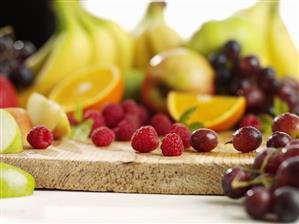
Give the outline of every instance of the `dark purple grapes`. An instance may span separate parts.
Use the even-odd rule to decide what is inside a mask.
[[[266,67],[261,70],[258,79],[258,83],[261,89],[267,93],[271,94],[275,94],[278,90],[280,85],[279,81],[276,79],[275,72],[271,67]]]
[[[219,85],[226,85],[230,83],[232,76],[232,75],[229,69],[227,68],[223,68],[221,69],[217,69],[216,72],[216,83]]]
[[[298,93],[299,89],[299,82],[294,79],[290,77],[285,77],[281,79],[281,81],[282,85],[287,86],[297,91]]]
[[[256,149],[261,145],[262,141],[262,135],[260,131],[253,127],[249,126],[247,127],[243,127],[234,132],[233,135],[232,143],[235,149],[239,151],[244,153],[252,151]]]
[[[279,98],[287,103],[290,110],[291,111],[292,111],[298,106],[299,102],[299,96],[298,92],[289,86],[287,85],[281,85],[281,86],[278,92],[278,96]]]
[[[262,219],[266,214],[270,212],[272,204],[272,197],[270,191],[266,189],[267,188],[261,186],[257,186],[247,191],[245,201],[245,208],[248,214],[255,219]]]
[[[265,97],[263,93],[260,89],[255,86],[251,86],[253,85],[239,89],[236,95],[243,96],[246,98],[247,106],[248,109],[255,109],[262,108],[264,104],[265,100]]]
[[[234,40],[231,40],[227,42],[224,46],[222,50],[222,51],[226,57],[230,59],[231,60],[235,61],[239,58],[241,51],[241,47],[239,43],[238,42]]]
[[[236,167],[235,168],[231,168],[226,171],[223,177],[222,182],[222,187],[225,195],[231,198],[235,199],[240,198],[245,195],[246,191],[250,188],[248,187],[242,187],[236,188],[232,186],[234,180],[235,181],[249,181],[251,178],[250,174],[244,171],[244,169]]]
[[[14,84],[17,88],[21,88],[30,86],[33,82],[34,81],[34,77],[32,71],[28,69],[28,68],[21,64],[17,64],[19,65],[15,65],[14,68],[12,68],[9,74],[9,78]]]
[[[240,59],[240,60],[238,64],[238,68],[240,73],[247,76],[250,76],[259,74],[260,66],[260,64],[258,58],[254,56],[250,55]]]
[[[299,189],[299,156],[294,156],[296,157],[292,157],[284,161],[280,166],[277,172],[276,178],[278,187],[279,186],[292,186],[298,189]]]
[[[291,138],[287,133],[276,131],[268,138],[267,143],[267,147],[280,148],[284,147],[291,142]]]
[[[19,40],[15,42],[13,46],[14,46],[15,52],[15,56],[17,60],[21,62],[23,61],[35,52],[36,49],[32,42],[27,41],[23,41]]]
[[[9,37],[5,36],[1,36],[3,37],[0,37],[0,55],[10,50],[13,44],[13,40]]]
[[[286,186],[288,187],[282,187],[275,190],[273,194],[273,210],[277,216],[279,221],[284,222],[292,222],[296,221],[299,217],[299,193],[298,189],[292,187]]]
[[[217,69],[221,69],[226,67],[228,62],[227,58],[224,54],[218,53],[216,54],[212,54],[209,58],[209,60],[211,64],[213,67],[213,68]]]
[[[200,152],[208,152],[212,150],[217,147],[218,142],[218,138],[217,134],[213,130],[202,128],[195,130],[192,134],[190,139],[190,143],[193,148]]]

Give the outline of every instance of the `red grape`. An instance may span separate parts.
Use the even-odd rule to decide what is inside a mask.
[[[250,174],[244,171],[244,169],[236,167],[235,168],[231,168],[226,171],[223,177],[222,182],[222,187],[225,195],[231,198],[236,199],[241,197],[244,196],[249,187],[234,188],[232,185],[233,181],[249,181],[251,178]]]
[[[278,80],[277,80],[275,76],[275,71],[270,67],[266,67],[268,68],[263,68],[260,73],[258,80],[258,83],[261,89],[267,93],[272,94],[276,93],[278,91],[280,84]]]
[[[272,126],[272,130],[273,132],[278,131],[284,132],[288,134],[292,137],[295,138],[299,137],[299,118],[297,115],[290,113],[287,112],[274,118]]]
[[[230,59],[230,60],[234,60],[234,61],[238,59],[240,55],[241,51],[241,47],[239,43],[237,41],[233,40],[229,40],[224,46],[222,50],[222,51],[226,57]]]
[[[238,68],[241,73],[247,75],[254,75],[259,73],[260,65],[258,58],[252,55],[250,55],[241,59],[238,64]]]
[[[224,54],[218,53],[219,54],[214,54],[210,55],[209,60],[210,62],[213,67],[213,68],[217,69],[221,69],[226,67],[227,63],[228,63],[227,58]]]
[[[291,138],[287,133],[276,131],[268,138],[267,143],[267,147],[281,148],[282,147],[286,146],[291,140]]]
[[[266,189],[267,188],[261,186],[257,186],[247,191],[245,201],[245,207],[248,214],[252,217],[256,219],[260,219],[264,217],[270,210],[272,205],[272,199],[270,191]]]
[[[279,221],[286,222],[292,222],[296,221],[299,217],[299,190],[292,187],[286,186],[288,187],[284,187],[278,188],[274,191],[273,196],[273,210],[277,216],[279,220]]]
[[[267,159],[263,172],[272,174],[276,174],[277,170],[282,162],[283,160],[283,155],[277,149],[273,148],[266,148],[266,149],[258,153],[254,161],[253,168],[256,169],[260,170],[261,169],[265,159],[266,157]]]
[[[201,128],[194,131],[191,136],[190,143],[193,148],[200,152],[208,152],[212,150],[217,146],[218,142],[218,138],[217,134],[213,130],[202,128]]]
[[[242,88],[238,90],[237,95],[242,96],[243,96],[246,98],[247,106],[248,109],[257,109],[262,108],[265,102],[265,97],[263,93],[258,87],[250,85],[250,86]]]
[[[278,170],[276,175],[277,185],[280,186],[291,186],[295,187],[299,189],[299,156],[294,156],[296,157],[292,157],[284,161],[280,166]]]
[[[243,127],[234,132],[233,135],[232,143],[235,149],[244,153],[252,151],[256,149],[261,145],[262,141],[262,136],[261,132],[257,129],[251,126],[247,127]]]

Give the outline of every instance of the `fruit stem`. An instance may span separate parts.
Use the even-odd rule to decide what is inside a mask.
[[[56,0],[54,1],[53,2],[53,7],[57,16],[57,26],[59,31],[67,29],[73,29],[78,26],[76,19],[73,13],[73,9],[76,3],[72,1],[66,1]]]
[[[145,18],[154,18],[160,20],[164,20],[164,13],[163,15],[164,9],[165,9],[167,4],[163,1],[158,1],[160,2],[153,2],[149,3],[149,4],[146,11]]]

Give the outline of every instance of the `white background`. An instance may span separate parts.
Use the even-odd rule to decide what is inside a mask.
[[[238,10],[249,6],[255,3],[255,0],[167,0],[168,5],[166,11],[166,21],[186,39],[188,39],[200,26],[203,22],[211,20],[221,20],[226,18]],[[112,19],[128,30],[132,30],[140,20],[144,13],[146,6],[149,1],[141,0],[81,0],[88,10],[92,12],[92,13],[101,17]],[[299,0],[281,0],[280,8],[282,17],[298,49],[299,49]]]

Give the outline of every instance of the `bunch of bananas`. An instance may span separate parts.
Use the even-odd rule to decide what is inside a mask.
[[[258,56],[264,66],[270,66],[274,67],[278,75],[281,76],[289,75],[299,81],[299,59],[298,52],[279,14],[279,0],[275,0],[273,1],[258,1],[256,4],[249,8],[238,11],[230,17],[222,21],[210,21],[203,24],[199,30],[195,32],[188,44],[189,47],[207,56],[212,52],[217,51],[224,43],[230,39],[234,39],[240,42],[244,50],[244,54],[254,54]]]
[[[56,84],[77,70],[86,66],[97,64],[112,64],[116,65],[123,71],[131,67],[133,60],[134,43],[131,34],[122,29],[119,25],[109,20],[98,18],[88,13],[80,4],[78,0],[66,1],[56,0],[52,1],[54,10],[57,18],[57,30],[53,36],[46,42],[42,48],[29,58],[27,59],[26,64],[36,75],[34,84],[28,89],[20,93],[21,102],[24,104],[33,91],[48,95]]]

